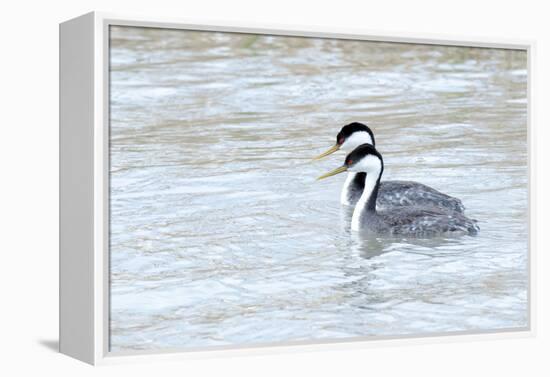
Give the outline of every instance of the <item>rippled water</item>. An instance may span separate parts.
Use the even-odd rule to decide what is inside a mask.
[[[527,325],[527,89],[526,54],[522,51],[264,36],[121,27],[111,29],[111,262],[111,351],[186,348],[361,337],[519,328]],[[479,236],[431,240],[365,238],[349,231],[350,213],[338,204],[343,175],[315,183],[316,176],[343,163],[341,152],[314,164],[309,159],[332,145],[339,128],[350,121],[368,122],[375,132],[378,148],[386,160],[384,178],[417,180],[464,200],[468,216],[478,219],[481,229]]]

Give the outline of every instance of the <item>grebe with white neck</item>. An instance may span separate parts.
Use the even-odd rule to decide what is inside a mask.
[[[366,174],[363,192],[357,202],[352,216],[351,229],[355,231],[365,230],[380,234],[387,234],[420,237],[430,237],[440,235],[459,235],[466,234],[475,235],[479,230],[476,220],[469,219],[461,213],[454,211],[449,211],[431,206],[418,206],[396,207],[380,211],[375,207],[380,188],[380,182],[384,168],[382,157],[371,144],[363,144],[355,149],[346,157],[344,165],[321,176],[317,179],[323,179],[346,171]]]
[[[409,181],[384,181],[380,183],[377,204],[379,208],[388,208],[398,206],[412,206],[416,205],[427,206],[431,206],[447,210],[463,213],[465,208],[459,199],[452,197],[421,183]],[[343,127],[337,135],[335,145],[325,152],[313,159],[320,159],[329,155],[339,150],[349,153],[362,144],[369,144],[375,146],[375,139],[372,130],[366,125],[358,122],[354,122]],[[364,188],[365,182],[365,173],[349,172],[341,192],[340,202],[344,205],[353,206],[360,198]]]

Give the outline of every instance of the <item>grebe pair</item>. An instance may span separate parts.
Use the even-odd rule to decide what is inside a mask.
[[[337,136],[336,145],[316,158],[320,159],[333,153],[340,149],[353,151],[346,156],[344,165],[318,178],[323,179],[344,172],[349,172],[341,196],[341,203],[347,205],[355,205],[351,225],[352,231],[367,230],[377,233],[384,233],[422,237],[444,234],[476,234],[479,229],[476,221],[468,218],[463,214],[464,207],[459,199],[451,197],[425,185],[416,182],[402,181],[393,181],[381,182],[384,165],[382,157],[374,145],[374,135],[366,125],[359,123],[352,123],[343,127]],[[379,212],[377,206],[382,207]]]

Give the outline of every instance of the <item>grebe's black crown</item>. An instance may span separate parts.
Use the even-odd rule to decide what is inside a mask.
[[[340,131],[337,136],[336,143],[341,146],[349,136],[350,137],[353,133],[357,132],[361,132],[361,131],[369,133],[374,146],[375,144],[375,140],[374,135],[371,129],[366,125],[362,123],[357,122],[353,122],[344,126]]]
[[[380,159],[380,160],[383,165],[383,160],[380,154],[373,145],[367,144],[362,144],[356,148],[346,156],[345,163],[346,166],[352,166],[360,160],[368,155],[373,155]]]

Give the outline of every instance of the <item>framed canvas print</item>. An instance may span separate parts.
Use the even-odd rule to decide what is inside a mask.
[[[92,364],[144,358],[213,355],[223,352],[262,352],[282,349],[359,346],[433,338],[448,339],[528,335],[534,330],[531,306],[534,252],[530,244],[532,193],[531,55],[533,46],[529,42],[427,38],[413,35],[369,34],[344,30],[284,29],[268,26],[195,24],[175,21],[92,13],[60,24],[60,351]]]

